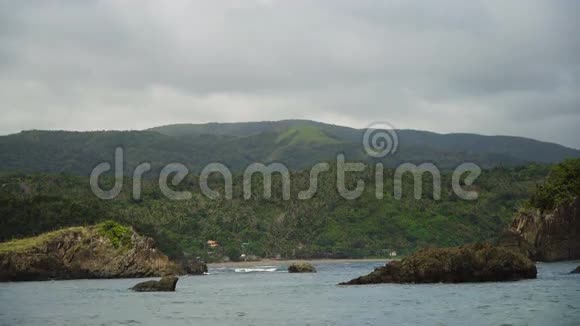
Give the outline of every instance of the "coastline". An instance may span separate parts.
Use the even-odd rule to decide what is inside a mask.
[[[362,259],[311,259],[313,260],[305,259],[277,260],[275,259],[264,259],[257,261],[226,262],[216,263],[209,263],[206,265],[210,268],[234,268],[239,267],[241,268],[259,266],[289,265],[298,262],[308,262],[315,265],[318,264],[336,264],[345,263],[374,262],[378,262],[385,263],[394,259],[380,258],[364,258]]]

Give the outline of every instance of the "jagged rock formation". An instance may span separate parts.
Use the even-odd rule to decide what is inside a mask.
[[[176,288],[176,285],[179,279],[179,278],[173,276],[164,277],[158,281],[153,280],[140,283],[136,284],[135,286],[131,288],[133,291],[142,292],[174,292]]]
[[[182,269],[156,248],[154,241],[150,238],[139,235],[131,228],[114,224],[110,225],[101,224],[96,226],[84,227],[74,227],[48,233],[32,238],[28,238],[0,244],[0,281],[20,281],[62,279],[154,277],[181,273]]]
[[[291,273],[313,273],[317,272],[315,268],[312,264],[305,262],[298,262],[291,264],[288,268],[288,272]]]
[[[449,248],[437,248],[423,249],[399,261],[391,261],[383,267],[376,268],[372,273],[340,284],[341,285],[351,285],[385,283],[451,283],[474,282],[512,281],[521,279],[536,278],[537,272],[535,264],[527,257],[519,253],[506,248],[493,246],[489,244],[472,244],[459,247]]]
[[[498,244],[503,246],[517,248],[526,254],[531,258],[538,261],[555,261],[580,259],[580,197],[577,197],[569,203],[561,204],[552,210],[541,212],[536,209],[526,209],[521,211],[517,214],[508,230],[499,239]]]

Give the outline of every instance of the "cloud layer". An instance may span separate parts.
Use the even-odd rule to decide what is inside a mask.
[[[376,120],[389,121],[397,127],[446,132],[467,132],[524,136],[580,148],[580,1],[389,1],[382,4],[375,1],[192,1],[107,1],[4,2],[0,3],[0,133],[5,134],[27,129],[139,129],[170,123],[269,120],[300,118],[363,127]]]

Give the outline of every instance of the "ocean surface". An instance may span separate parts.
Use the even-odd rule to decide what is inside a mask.
[[[405,285],[336,286],[336,284],[369,272],[381,262],[331,263],[317,264],[318,274],[288,274],[284,265],[237,268],[210,268],[210,275],[181,277],[175,293],[136,293],[126,290],[143,279],[52,281],[44,282],[0,283],[0,325],[158,325],[162,326],[187,325],[418,325],[580,325],[580,275],[567,274],[580,263],[580,262],[538,263],[539,279],[504,283]]]

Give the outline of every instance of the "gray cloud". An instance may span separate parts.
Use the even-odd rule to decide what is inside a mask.
[[[525,136],[580,148],[580,37],[580,3],[576,1],[392,1],[381,3],[374,1],[219,1],[205,2],[183,1],[105,1],[0,2],[0,133],[16,132],[22,129],[139,129],[168,123],[265,120],[292,118],[304,118],[361,127],[375,120],[387,120],[397,127],[447,132],[469,132]]]

